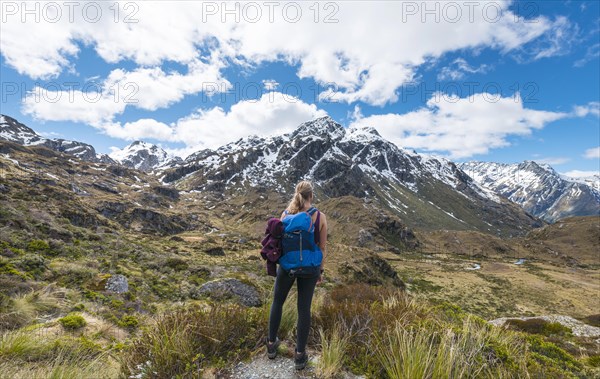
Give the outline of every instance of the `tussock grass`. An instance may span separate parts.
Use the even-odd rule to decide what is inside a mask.
[[[65,292],[52,285],[48,285],[42,289],[30,292],[13,297],[4,296],[0,298],[0,330],[10,330],[19,328],[27,325],[31,323],[41,316],[57,313],[65,304]]]
[[[377,357],[383,366],[388,377],[392,379],[414,377],[441,378],[462,378],[466,377],[487,378],[499,378],[518,377],[526,373],[526,348],[525,341],[515,334],[505,332],[469,317],[464,322],[461,329],[456,329],[447,327],[438,331],[427,329],[406,328],[399,323],[380,340],[377,346]]]
[[[316,368],[318,376],[325,379],[334,378],[342,369],[348,344],[348,337],[344,335],[342,330],[339,328],[335,328],[329,335],[322,329],[319,330],[319,334],[321,342],[320,347],[321,355]]]
[[[220,367],[248,356],[250,352],[258,347],[266,331],[266,321],[264,317],[264,310],[249,308],[232,304],[218,304],[213,306],[194,306],[173,310],[158,317],[154,324],[144,329],[139,337],[133,341],[132,346],[122,358],[122,367],[125,374],[158,377],[197,377],[208,367],[213,366]]]
[[[119,370],[117,363],[111,357],[111,351],[104,351],[102,347],[85,337],[76,337],[50,333],[46,333],[40,328],[26,328],[16,331],[7,331],[0,336],[0,377],[5,378],[25,378],[29,379],[44,378],[116,378]]]
[[[86,378],[109,379],[115,379],[119,377],[119,367],[116,361],[111,358],[109,354],[104,354],[92,359],[84,356],[80,358],[74,359],[59,352],[54,358],[48,361],[31,363],[18,360],[0,360],[0,373],[2,373],[2,378],[27,379],[79,379]]]

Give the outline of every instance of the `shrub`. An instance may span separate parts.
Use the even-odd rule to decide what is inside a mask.
[[[5,275],[9,275],[18,277],[22,279],[22,280],[26,280],[30,278],[29,277],[28,275],[18,270],[14,265],[14,264],[7,260],[1,257],[0,258],[0,274]]]
[[[33,240],[29,242],[27,246],[27,250],[31,252],[37,252],[48,253],[50,250],[50,246],[47,241],[41,240]]]
[[[79,312],[85,310],[85,305],[81,303],[79,303],[72,307],[71,310],[73,312]]]
[[[569,328],[557,322],[549,322],[543,319],[534,318],[532,319],[523,320],[517,319],[510,319],[506,322],[508,326],[515,330],[521,331],[532,334],[538,334],[547,336],[556,335],[567,336],[572,335],[572,330]]]
[[[540,336],[535,335],[531,335],[526,337],[529,343],[530,349],[533,352],[532,357],[543,365],[556,367],[562,369],[577,372],[582,369],[582,364],[579,362],[571,355],[553,343],[546,341]]]
[[[125,315],[118,321],[118,325],[124,328],[132,330],[133,329],[137,328],[139,324],[139,320],[135,316],[131,315]]]
[[[58,320],[59,322],[65,329],[70,330],[76,330],[81,328],[87,325],[87,323],[84,317],[79,314],[75,313],[71,313],[66,316]]]
[[[171,268],[176,271],[182,271],[187,269],[188,267],[188,263],[184,260],[180,258],[174,257],[170,257],[172,258],[168,258],[165,262],[165,266]]]
[[[236,305],[216,305],[211,307],[194,306],[176,309],[159,317],[153,325],[142,332],[141,336],[134,340],[131,347],[122,358],[122,369],[127,376],[137,375],[142,367],[144,372],[153,372],[155,377],[195,377],[207,367],[212,365],[221,366],[245,357],[258,346],[261,339],[265,334],[266,323],[260,309],[248,308]]]
[[[47,269],[47,260],[43,256],[36,254],[26,254],[20,258],[15,261],[17,267],[18,267],[35,278],[39,278]]]

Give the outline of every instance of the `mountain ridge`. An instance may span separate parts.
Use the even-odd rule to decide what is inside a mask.
[[[526,161],[519,163],[509,164],[490,162],[466,162],[458,165],[482,186],[495,192],[522,206],[528,212],[549,222],[554,222],[562,218],[574,216],[600,215],[600,191],[595,182],[583,183],[568,179],[554,170],[551,166],[538,163],[534,161]]]
[[[60,139],[51,139],[40,136],[32,129],[21,123],[15,119],[9,116],[0,114],[0,140],[4,140],[14,142],[25,146],[40,145],[44,146],[52,150],[72,155],[86,161],[93,162],[97,162],[109,164],[116,164],[116,162],[106,154],[98,154],[93,146],[82,142]]]
[[[443,158],[421,154],[404,149],[385,139],[372,127],[344,127],[328,116],[301,123],[292,132],[270,136],[248,136],[214,149],[204,149],[189,155],[185,160],[171,156],[159,146],[137,140],[125,148],[112,153],[104,163],[132,168],[155,175],[162,184],[186,191],[198,190],[210,192],[217,196],[242,196],[250,187],[283,195],[293,190],[291,184],[302,179],[314,180],[318,197],[329,198],[350,195],[366,201],[374,201],[406,220],[413,227],[431,229],[473,229],[496,234],[522,234],[533,227],[541,226],[540,221],[526,214],[504,198],[508,195],[472,179],[461,166]],[[9,117],[13,125],[13,138],[6,138],[6,125],[1,130],[0,137],[25,145],[41,145],[69,154],[73,151],[59,146],[68,146],[64,140],[49,140],[39,136],[31,129]],[[79,153],[80,158],[102,163],[98,157]],[[86,150],[95,152],[90,145],[80,143]]]

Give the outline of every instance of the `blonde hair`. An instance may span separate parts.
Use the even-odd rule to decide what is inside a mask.
[[[297,184],[295,189],[295,193],[286,210],[291,214],[296,214],[303,210],[307,202],[311,200],[313,196],[313,184],[309,181],[302,181]]]

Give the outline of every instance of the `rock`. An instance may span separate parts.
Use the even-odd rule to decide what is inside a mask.
[[[225,253],[223,248],[221,247],[212,247],[214,248],[210,248],[204,251],[207,254],[211,256],[225,256]]]
[[[170,238],[170,241],[179,242],[183,242],[185,241],[182,237],[176,236],[174,236]]]
[[[102,182],[94,182],[93,185],[96,188],[102,191],[114,194],[118,194],[119,193],[116,187],[112,186],[109,184]]]
[[[246,306],[253,307],[258,307],[263,304],[258,291],[254,286],[244,283],[238,279],[228,278],[211,281],[206,283],[201,286],[198,291],[198,295],[205,295],[218,300],[234,299]]]
[[[405,284],[388,262],[384,259],[375,254],[371,255],[356,261],[343,263],[340,267],[340,273],[344,276],[346,281],[350,283],[366,283],[372,285],[382,285],[388,282],[397,287],[403,289],[405,288]]]
[[[175,201],[179,200],[180,195],[178,190],[174,188],[170,187],[162,186],[158,186],[151,189],[157,194],[163,196]]]
[[[71,186],[73,192],[78,195],[83,196],[89,196],[90,194],[86,191],[77,186],[76,184],[72,183]]]
[[[190,226],[183,218],[177,215],[167,215],[148,209],[134,208],[128,216],[117,220],[125,226],[146,233],[153,233],[163,235],[168,235],[177,234],[187,230]]]
[[[490,324],[497,326],[503,326],[507,321],[513,319],[522,320],[541,319],[553,323],[555,322],[571,329],[574,336],[581,337],[600,337],[600,328],[586,324],[569,316],[559,315],[543,315],[545,316],[527,317],[517,317],[509,318],[505,317],[489,321]]]
[[[107,280],[105,288],[108,291],[119,293],[123,293],[128,292],[128,280],[125,276],[118,274],[113,275]]]
[[[361,229],[358,234],[358,242],[359,246],[365,246],[370,242],[373,240],[373,236],[370,232],[365,229]]]
[[[241,238],[238,240],[238,244],[245,244],[249,241],[245,238]]]
[[[9,190],[7,186],[3,184],[0,184],[0,193],[5,193],[9,192]]]

